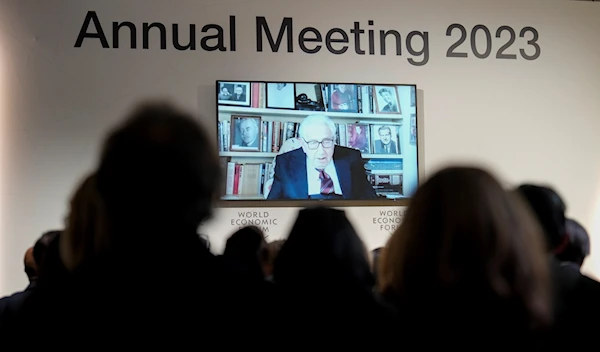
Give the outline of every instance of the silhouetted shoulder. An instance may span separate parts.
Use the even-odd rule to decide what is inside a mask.
[[[597,281],[585,275],[582,275],[579,282],[579,286],[586,289],[586,290],[590,290],[595,294],[596,294],[600,295],[600,282]]]

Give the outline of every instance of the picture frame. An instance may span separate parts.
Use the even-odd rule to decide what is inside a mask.
[[[231,115],[230,146],[230,151],[251,152],[260,152],[261,148],[262,134],[262,116],[244,115]]]
[[[373,98],[375,105],[375,114],[402,114],[400,103],[399,95],[396,86],[388,85],[379,85],[377,86],[373,86]]]
[[[375,124],[371,126],[372,153],[382,155],[402,155],[402,149],[399,136],[400,136],[400,126],[393,124]]]
[[[271,83],[266,83],[266,107],[270,109],[275,109],[296,110],[296,89],[295,84],[291,83],[281,82],[275,82]]]
[[[358,150],[364,154],[371,154],[371,140],[370,125],[365,123],[354,123],[352,124],[347,124],[347,147],[353,148]]]
[[[329,112],[352,113],[358,113],[358,94],[357,85],[353,84],[347,84],[340,83],[336,84],[327,84],[327,109]]]
[[[416,96],[417,94],[415,85],[410,88],[410,105],[411,107],[415,107],[416,105]]]
[[[217,93],[218,103],[220,105],[238,106],[247,107],[251,107],[251,94],[252,96],[251,82],[220,82]]]
[[[303,111],[326,111],[323,93],[323,89],[321,84],[313,83],[295,83],[295,109]]]

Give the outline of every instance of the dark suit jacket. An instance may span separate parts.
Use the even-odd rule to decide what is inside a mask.
[[[273,200],[280,199],[309,199],[308,188],[306,156],[302,148],[294,150],[277,156],[272,187],[267,199]],[[335,146],[333,160],[344,199],[355,200],[374,199],[378,197],[372,186],[367,180],[361,153],[357,150],[345,147]]]
[[[580,336],[593,336],[600,328],[600,324],[597,319],[600,314],[600,303],[598,299],[600,295],[600,283],[580,273],[579,269],[570,265],[566,265],[551,257],[550,270],[553,286],[554,320],[554,325],[545,342],[547,350],[554,351],[580,350],[589,346],[589,340]]]
[[[378,154],[386,154],[383,142],[382,143],[379,139],[375,144],[375,153]],[[396,142],[394,141],[390,141],[390,150],[389,154],[395,154],[397,153],[397,149]]]
[[[396,104],[392,103],[388,103],[390,104],[384,105],[386,106],[381,109],[381,112],[398,112],[398,108]]]
[[[240,143],[239,145],[243,147],[250,147],[257,148],[259,145],[259,140],[258,136],[251,144],[245,144],[245,143],[242,139],[241,141],[241,136],[240,139]]]
[[[239,94],[241,95],[232,94],[229,100],[236,101],[245,101],[246,99],[246,95],[244,94]]]

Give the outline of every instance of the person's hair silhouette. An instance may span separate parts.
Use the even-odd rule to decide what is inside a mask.
[[[257,279],[264,279],[264,273],[261,264],[263,257],[267,252],[267,245],[263,232],[257,227],[253,226],[249,226],[238,230],[231,236],[227,240],[223,256],[239,270],[250,277]]]
[[[565,216],[566,206],[564,202],[557,192],[550,187],[531,184],[523,184],[516,189],[517,193],[524,199],[533,212],[541,226],[544,232],[548,250],[554,252],[560,252],[564,247],[568,240],[566,236],[566,220]]]
[[[292,286],[300,290],[308,283],[332,290],[341,291],[350,288],[361,290],[371,290],[374,284],[374,280],[371,271],[367,250],[343,211],[329,208],[310,208],[301,210],[288,238],[283,245],[275,261],[273,277],[276,283],[285,286]]]
[[[441,170],[419,187],[410,204],[399,228],[391,237],[383,253],[379,282],[382,294],[401,308],[400,312],[417,326],[431,323],[441,334],[465,323],[465,329],[476,330],[482,326],[481,334],[522,333],[532,327],[546,327],[551,319],[549,272],[541,229],[523,202],[513,193],[507,192],[493,176],[482,169],[469,167],[452,167]]]
[[[590,253],[590,239],[588,233],[582,225],[573,219],[566,219],[566,233],[568,237],[568,243],[562,252],[557,255],[557,259],[558,259],[564,262],[569,262],[581,267],[585,259]]]
[[[137,108],[126,121],[109,135],[104,145],[97,174],[98,189],[104,201],[111,224],[111,232],[118,232],[120,240],[124,240],[130,236],[141,235],[147,240],[152,234],[177,233],[196,233],[199,224],[211,215],[213,208],[213,203],[218,197],[221,174],[219,159],[213,141],[191,116],[167,103],[155,102],[143,104]]]

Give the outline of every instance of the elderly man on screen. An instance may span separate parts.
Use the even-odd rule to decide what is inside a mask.
[[[358,150],[335,145],[335,125],[331,119],[323,115],[310,115],[304,119],[299,128],[299,136],[300,148],[276,156],[275,168],[272,186],[267,198],[271,200],[284,199],[336,199],[357,200],[378,198],[375,191],[367,179],[361,154]]]

